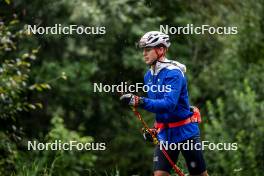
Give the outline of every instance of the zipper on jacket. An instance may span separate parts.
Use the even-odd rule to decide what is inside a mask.
[[[156,80],[154,79],[154,76],[155,76],[155,71],[156,71],[156,65],[154,66],[154,68],[153,68],[153,76],[152,76],[152,87],[153,85],[156,85]],[[154,91],[155,99],[157,99],[157,96]],[[156,63],[157,64],[157,63]]]

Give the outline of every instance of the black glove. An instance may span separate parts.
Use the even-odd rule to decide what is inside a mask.
[[[149,142],[153,142],[154,141],[152,136],[146,129],[142,129],[143,133],[143,136],[145,140]],[[157,133],[156,129],[150,129],[151,133],[156,137]]]
[[[135,107],[143,104],[144,102],[142,97],[137,96],[130,93],[126,94],[125,94],[120,97],[121,102],[122,102],[127,105],[134,106],[135,106]]]

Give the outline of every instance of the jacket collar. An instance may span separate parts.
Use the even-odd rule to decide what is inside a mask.
[[[150,70],[152,75],[158,75],[159,72],[163,69],[171,65],[171,63],[162,63],[165,62],[170,62],[170,59],[169,61],[166,57],[162,62],[157,61],[154,67],[151,67]]]
[[[170,60],[166,58],[161,62],[157,61],[157,62],[154,67],[151,67],[150,70],[152,75],[158,75],[161,70],[165,68],[174,69],[178,69],[182,72],[183,76],[186,71],[186,67],[185,65],[173,60]]]

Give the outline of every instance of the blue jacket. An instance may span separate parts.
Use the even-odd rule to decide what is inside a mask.
[[[142,108],[148,111],[152,112],[156,114],[156,121],[165,123],[170,122],[175,122],[183,120],[189,117],[193,114],[190,110],[189,100],[188,99],[187,82],[183,72],[180,67],[176,65],[171,63],[167,63],[157,62],[154,69],[149,69],[146,73],[144,77],[144,84],[148,85],[149,91],[147,92],[148,98],[143,98],[144,103],[142,106]],[[190,123],[179,127],[171,128],[166,128],[162,130],[158,133],[158,140],[163,142],[167,141],[170,143],[175,143],[183,141],[191,137],[199,134],[199,128],[197,123]],[[165,62],[172,62],[166,59],[165,58]],[[152,91],[149,87],[153,86]]]

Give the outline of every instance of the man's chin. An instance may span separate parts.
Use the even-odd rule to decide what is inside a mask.
[[[144,62],[148,65],[151,65],[153,63],[150,61],[146,61]]]

